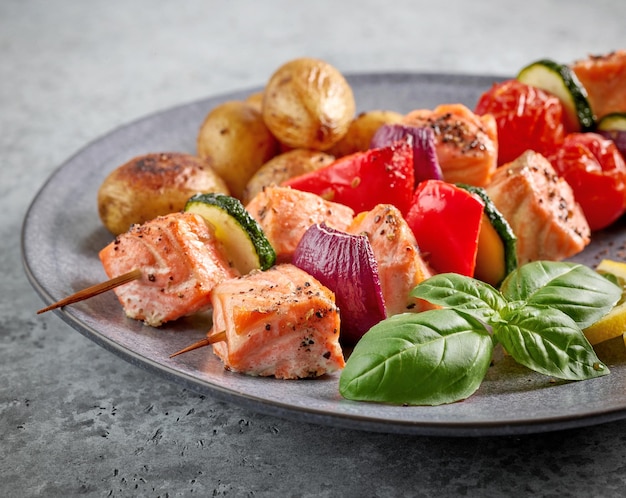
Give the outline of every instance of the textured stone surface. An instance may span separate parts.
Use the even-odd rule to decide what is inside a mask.
[[[111,129],[154,111],[222,92],[260,85],[281,62],[303,54],[324,58],[346,72],[401,70],[513,74],[525,63],[543,56],[565,61],[626,46],[623,28],[626,4],[620,0],[559,2],[532,0],[519,7],[517,2],[491,0],[478,2],[427,2],[397,1],[384,7],[375,1],[266,2],[138,1],[3,0],[0,4],[0,204],[0,357],[0,495],[5,496],[377,496],[621,496],[626,485],[626,420],[595,427],[522,437],[451,439],[373,434],[304,424],[263,416],[192,393],[128,364],[75,332],[53,314],[35,316],[41,302],[23,275],[19,248],[21,223],[29,203],[50,173],[75,151]]]

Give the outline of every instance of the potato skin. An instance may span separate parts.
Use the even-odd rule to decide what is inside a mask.
[[[266,125],[260,111],[256,105],[242,101],[228,101],[214,107],[206,116],[200,128],[197,139],[197,148],[198,156],[206,160],[211,167],[222,177],[234,197],[241,198],[242,192],[251,176],[266,162],[278,153],[279,144]]]
[[[281,143],[293,148],[327,150],[344,136],[355,113],[355,101],[351,87],[341,73],[327,62],[311,58],[299,58],[290,61],[278,68],[266,84],[263,101],[263,117],[268,127]]]
[[[249,104],[254,106],[259,112],[262,112],[263,92],[264,91],[261,91],[250,94],[247,98],[246,96],[245,102]]]
[[[105,227],[115,235],[126,232],[132,224],[143,223],[158,216],[182,210],[190,197],[199,192],[215,192],[229,194],[229,189],[219,176],[206,162],[195,156],[183,153],[151,153],[136,157],[112,171],[100,186],[97,197],[99,216]]]
[[[352,120],[345,136],[331,148],[326,151],[330,154],[340,157],[359,152],[369,150],[372,138],[380,126],[387,124],[401,123],[405,115],[398,112],[387,110],[372,110],[361,113]]]
[[[294,149],[278,155],[271,159],[266,163],[252,176],[243,192],[242,201],[245,205],[265,187],[273,184],[278,185],[289,178],[313,171],[334,162],[335,157],[324,152],[304,149]]]

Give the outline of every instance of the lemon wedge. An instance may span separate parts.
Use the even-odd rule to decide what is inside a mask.
[[[621,262],[607,259],[603,259],[598,265],[595,270],[601,273],[609,273],[626,282],[626,262]]]
[[[596,267],[596,271],[602,274],[610,274],[614,276],[623,289],[622,298],[610,312],[601,319],[583,331],[591,345],[595,345],[622,335],[626,345],[626,293],[625,289],[626,281],[626,263],[605,259]]]

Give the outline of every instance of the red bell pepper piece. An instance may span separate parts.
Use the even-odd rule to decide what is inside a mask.
[[[471,277],[474,273],[479,236],[484,206],[483,201],[466,190],[441,180],[428,180],[420,183],[416,189],[411,207],[406,216],[406,220],[414,233],[420,250],[425,256],[434,270],[440,273],[452,272]]]
[[[407,141],[398,141],[388,146],[372,149],[342,157],[322,168],[287,180],[281,184],[296,189],[317,194],[327,200],[340,203],[349,206],[357,213],[370,210],[378,204],[393,204],[405,215],[410,207],[414,186],[413,152],[412,147]]]

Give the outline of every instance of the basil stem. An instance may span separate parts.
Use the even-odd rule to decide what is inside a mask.
[[[505,317],[506,325],[502,324],[494,326],[494,336],[517,362],[535,371],[546,375],[568,380],[584,380],[609,374],[609,369],[598,358],[593,349],[574,320],[558,309],[526,305],[514,309]]]

